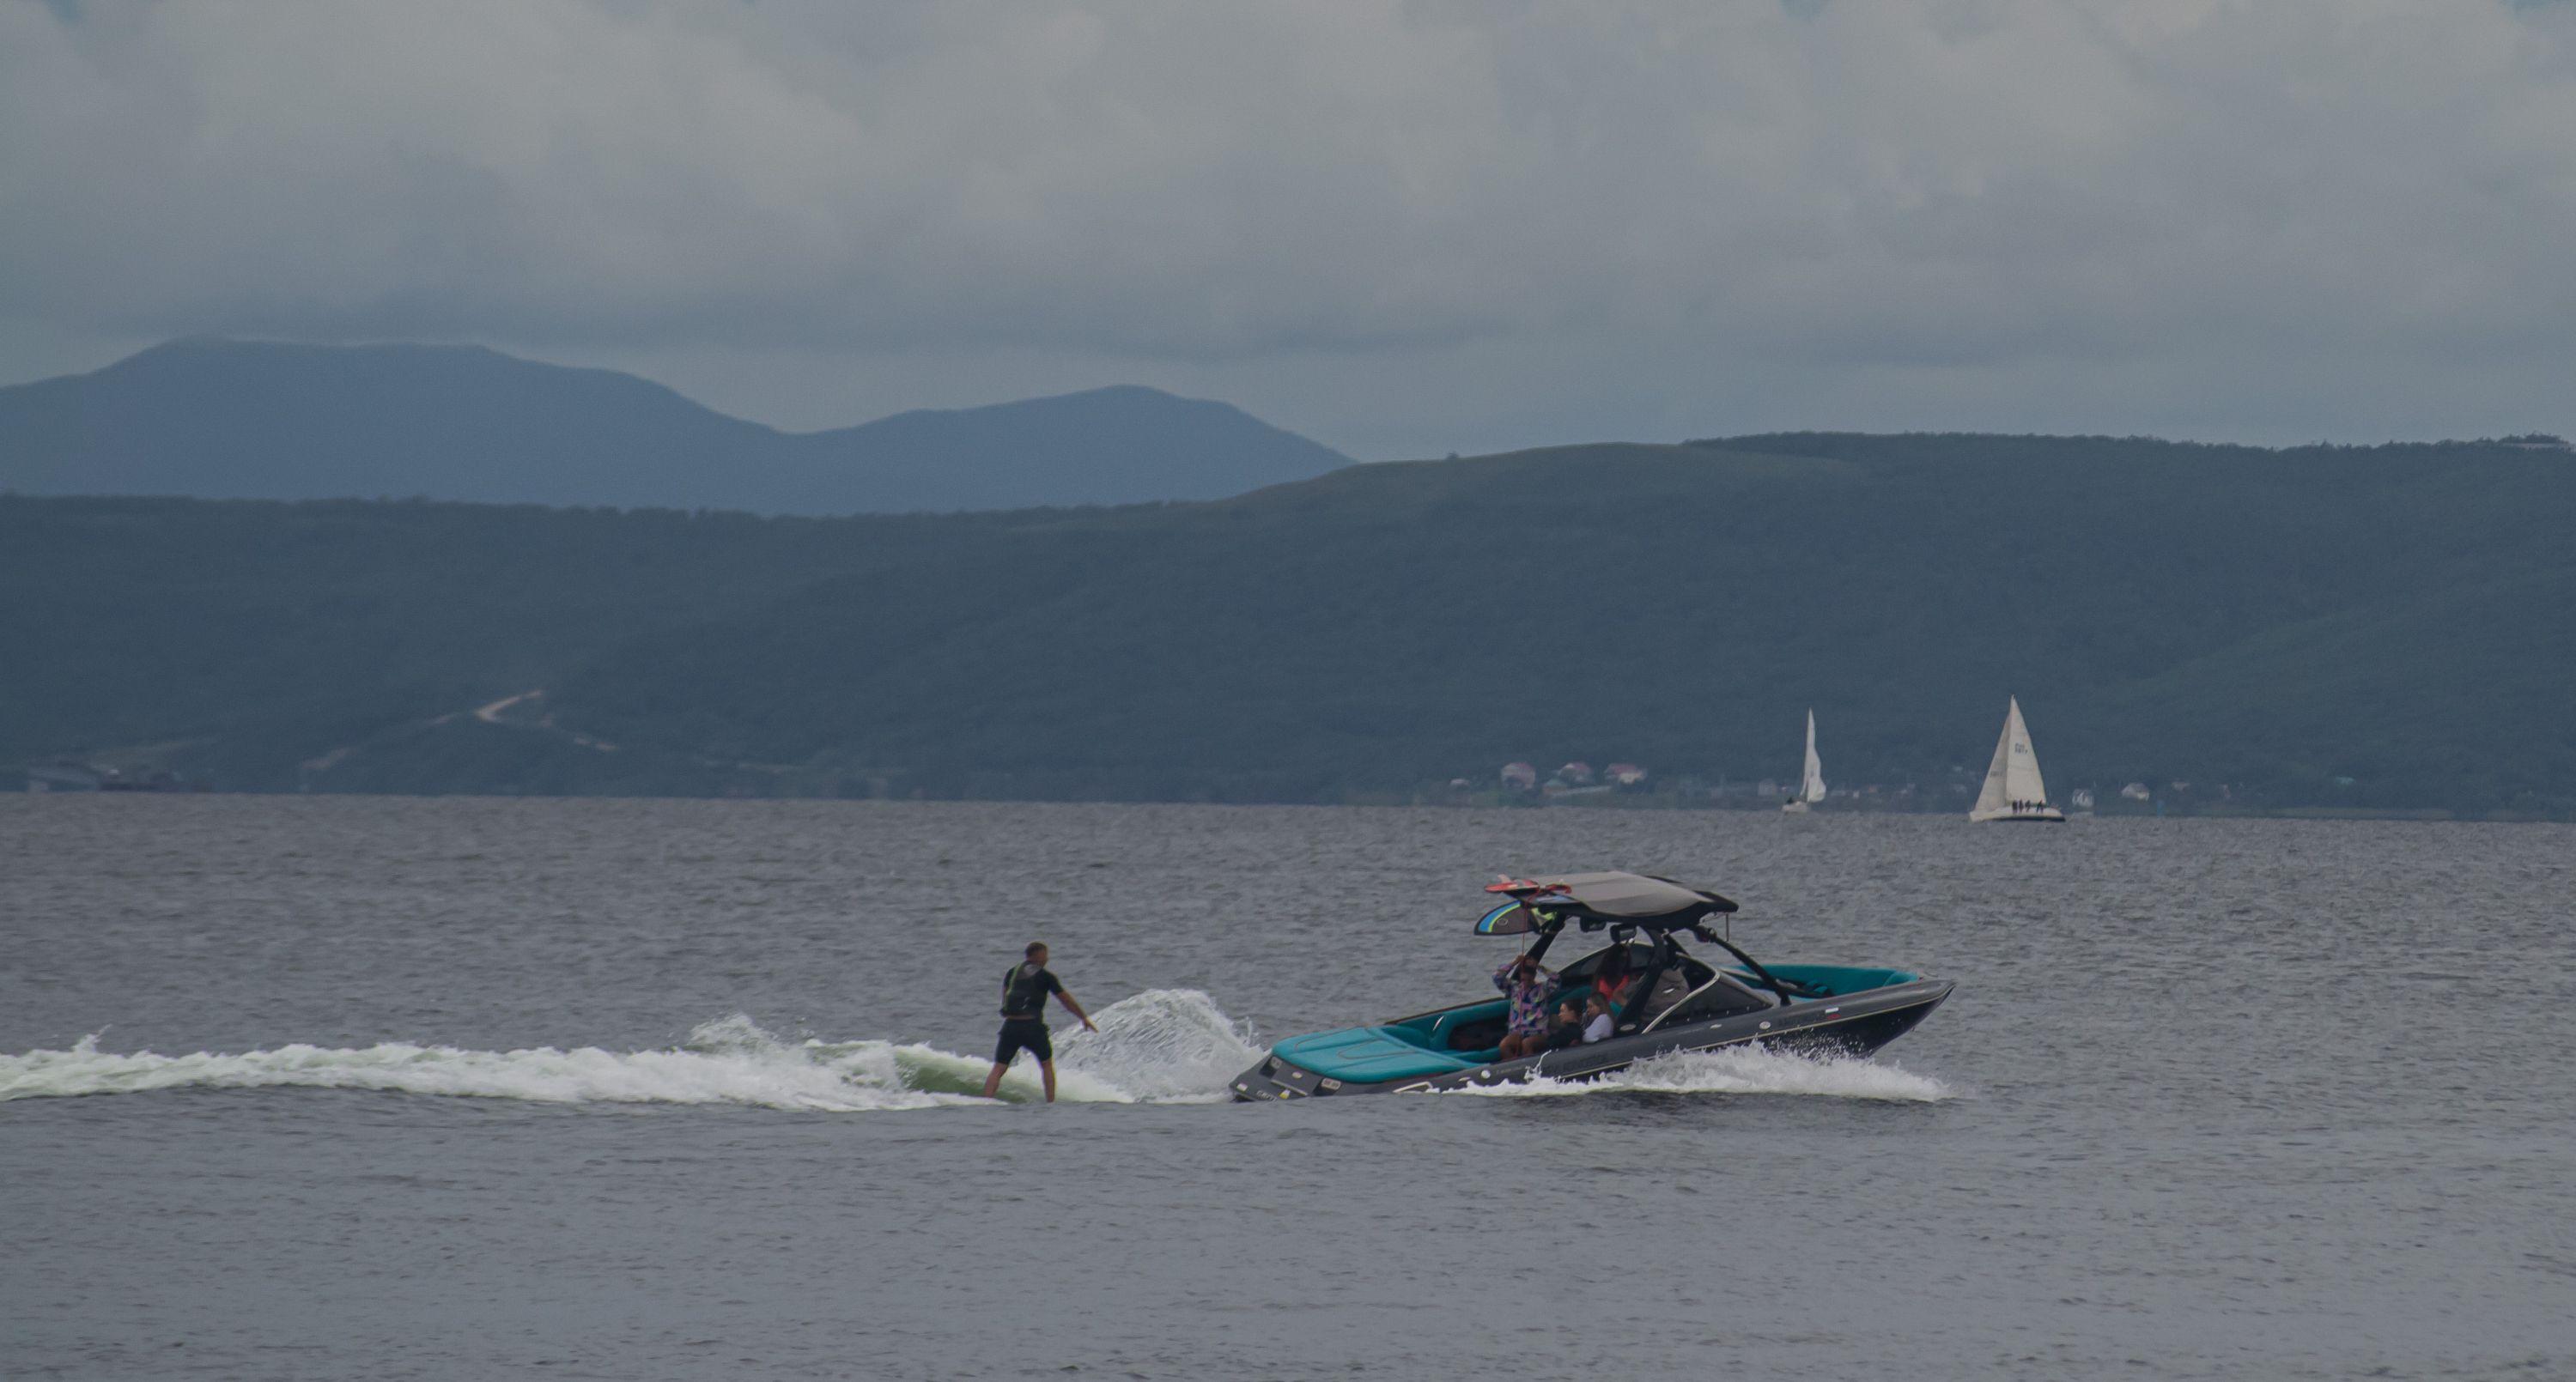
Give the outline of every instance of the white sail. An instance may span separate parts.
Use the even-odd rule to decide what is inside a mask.
[[[2005,819],[2062,821],[2062,813],[2047,803],[2046,790],[2016,698],[2009,698],[2007,718],[1983,787],[1970,815],[1972,822]]]
[[[1791,814],[1806,814],[1826,797],[1826,789],[1822,778],[1820,760],[1816,747],[1814,714],[1812,708],[1808,713],[1804,768],[1801,782],[1796,794],[1783,804],[1782,811]]]
[[[1817,748],[1815,718],[1811,709],[1807,718],[1804,770],[1799,799],[1811,805],[1820,803],[1826,798],[1826,785],[1822,777],[1820,759]]]

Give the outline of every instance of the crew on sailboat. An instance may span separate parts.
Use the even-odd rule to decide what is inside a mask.
[[[1993,820],[2063,822],[2063,814],[2047,803],[2046,790],[2016,698],[2008,698],[2007,717],[1982,791],[1970,813],[1970,820],[1980,822]]]

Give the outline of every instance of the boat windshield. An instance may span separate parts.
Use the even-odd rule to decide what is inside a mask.
[[[1559,971],[1561,996],[1569,991],[1588,989],[1623,951],[1630,981],[1618,1016],[1622,1032],[1647,1023],[1717,976],[1716,971],[1676,946],[1668,950],[1669,961],[1657,969],[1657,946],[1639,940],[1620,945],[1610,945],[1572,962]]]

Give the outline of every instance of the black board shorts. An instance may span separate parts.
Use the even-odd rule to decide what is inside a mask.
[[[1031,1052],[1040,1062],[1052,1062],[1053,1054],[1049,1029],[1042,1018],[1005,1019],[1000,1031],[993,1059],[995,1065],[1009,1065],[1021,1050]]]

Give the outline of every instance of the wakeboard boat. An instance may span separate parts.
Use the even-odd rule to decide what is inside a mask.
[[[1766,1049],[1867,1056],[1910,1030],[1950,995],[1952,982],[1897,969],[1829,964],[1757,962],[1711,922],[1738,910],[1736,903],[1714,892],[1658,877],[1620,871],[1503,879],[1486,890],[1505,897],[1474,925],[1478,936],[1535,936],[1526,953],[1538,959],[1567,931],[1606,935],[1607,944],[1558,970],[1548,1005],[1595,992],[1595,979],[1627,973],[1608,1036],[1503,1060],[1508,998],[1494,997],[1376,1023],[1290,1037],[1230,1084],[1238,1103],[1359,1094],[1433,1092],[1546,1079],[1587,1080],[1660,1055],[1758,1044]],[[1727,962],[1712,966],[1681,946],[1684,935],[1726,954]]]

